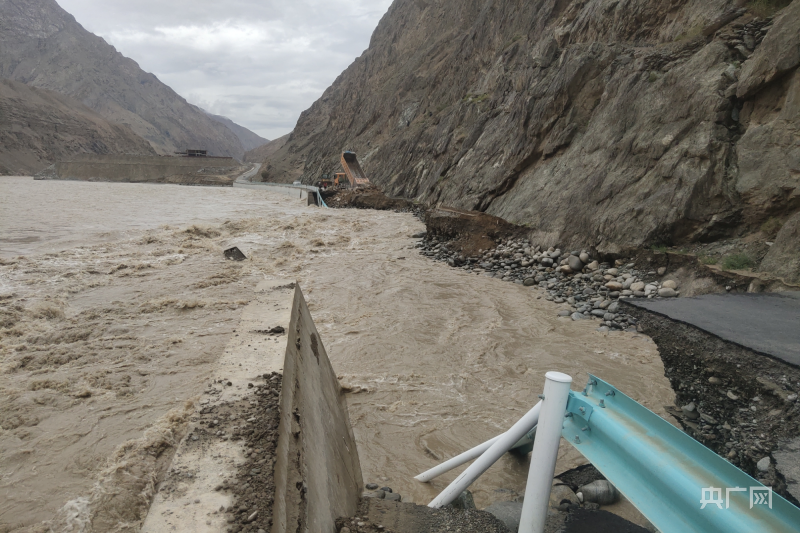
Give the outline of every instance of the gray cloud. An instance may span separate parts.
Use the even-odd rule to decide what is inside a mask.
[[[372,32],[392,0],[294,0],[289,2],[270,0],[229,0],[224,2],[203,0],[59,0],[59,4],[89,31],[101,36],[125,55],[137,61],[144,70],[153,73],[189,101],[213,113],[223,115],[267,138],[273,139],[292,130],[300,113],[311,105],[344,69],[367,48]]]

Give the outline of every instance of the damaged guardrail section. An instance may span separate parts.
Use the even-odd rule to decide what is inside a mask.
[[[662,533],[750,533],[754,532],[795,533],[800,529],[800,509],[680,430],[599,378],[590,375],[587,386],[579,393],[570,390],[571,377],[558,372],[547,372],[542,399],[505,433],[472,449],[416,477],[419,481],[426,481],[474,458],[474,462],[430,503],[429,507],[440,507],[451,502],[507,451],[520,445],[519,439],[535,435],[519,529],[519,533],[544,533],[547,507],[560,439],[564,438],[579,451]]]
[[[800,510],[796,507],[715,453],[599,378],[591,376],[584,393],[570,393],[562,436],[578,450],[611,482],[662,532],[704,533],[715,532],[796,532],[800,526]]]
[[[299,285],[296,284],[287,342],[280,407],[280,420],[275,469],[275,497],[272,533],[303,531],[321,532],[334,531],[336,517],[355,515],[363,483],[356,445],[343,393],[312,319]]]

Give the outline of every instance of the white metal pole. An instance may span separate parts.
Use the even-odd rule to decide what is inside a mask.
[[[519,441],[536,424],[542,404],[541,400],[527,413],[521,418],[505,433],[498,437],[496,441],[430,503],[427,507],[436,508],[444,506],[452,502],[484,472]]]
[[[549,500],[561,436],[562,428],[572,380],[571,376],[558,372],[547,372],[542,406],[531,458],[519,529],[519,533],[543,533],[546,519]]]
[[[497,436],[434,467],[413,478],[421,482],[427,482],[482,455],[492,444],[502,437],[502,434]],[[535,432],[535,426],[525,434],[511,449],[517,448],[533,442],[533,438],[531,438]]]

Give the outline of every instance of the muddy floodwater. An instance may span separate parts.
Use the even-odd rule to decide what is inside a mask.
[[[0,531],[91,531],[90,518],[102,514],[121,531],[137,531],[159,475],[189,415],[261,279],[299,280],[335,370],[348,393],[348,405],[366,482],[382,483],[424,504],[458,474],[454,471],[428,485],[415,482],[412,476],[505,430],[537,401],[548,369],[573,375],[573,389],[582,389],[590,372],[604,378],[662,416],[674,399],[655,345],[647,336],[631,333],[598,333],[595,322],[556,317],[560,305],[545,301],[538,290],[456,270],[417,255],[411,235],[425,228],[409,213],[321,209],[275,194],[252,190],[138,184],[66,182],[0,177]],[[528,462],[507,455],[472,486],[478,507],[519,496],[524,488]],[[230,243],[238,244],[250,257],[241,263],[223,260],[222,249]],[[569,444],[562,442],[559,470],[583,462]]]

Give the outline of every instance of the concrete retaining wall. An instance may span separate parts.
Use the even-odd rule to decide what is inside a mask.
[[[335,518],[355,515],[363,483],[356,445],[349,419],[344,395],[315,326],[299,286],[295,290],[293,307],[289,326],[282,389],[279,436],[275,469],[275,493],[272,533],[304,532],[335,533]]]
[[[61,179],[74,180],[93,180],[135,182],[159,182],[173,176],[182,176],[195,174],[201,169],[207,169],[239,166],[239,162],[232,158],[217,158],[117,155],[108,156],[88,155],[82,155],[55,164],[56,175]]]

